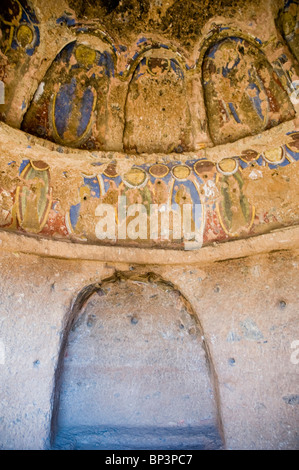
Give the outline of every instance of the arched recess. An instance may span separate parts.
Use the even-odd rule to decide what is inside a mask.
[[[206,51],[202,65],[202,75],[205,103],[207,109],[208,125],[211,137],[215,145],[232,142],[250,135],[254,135],[295,117],[295,112],[287,93],[274,70],[262,51],[257,47],[245,39],[238,37],[227,37],[216,42]]]
[[[84,42],[74,41],[65,46],[56,57],[39,86],[22,122],[22,130],[42,138],[48,139],[58,144],[71,147],[93,149],[101,149],[105,142],[105,130],[107,115],[107,99],[110,83],[110,78],[114,73],[114,64],[113,57],[105,44],[98,39],[99,49],[88,45],[88,39],[84,38]]]
[[[71,310],[65,331],[57,369],[52,422],[52,444],[55,449],[221,449],[223,444],[217,381],[210,354],[204,338],[202,328],[188,301],[171,283],[152,273],[137,275],[131,272],[116,274],[100,283],[88,286],[80,292]]]
[[[128,152],[145,153],[165,153],[176,152],[180,153],[191,149],[192,145],[191,126],[191,117],[188,102],[186,79],[183,68],[174,53],[161,47],[156,49],[149,50],[140,60],[134,71],[129,85],[125,108],[124,150]]]

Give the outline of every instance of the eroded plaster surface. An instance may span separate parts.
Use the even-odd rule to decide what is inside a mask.
[[[1,405],[1,448],[43,448],[48,445],[51,428],[52,406],[55,372],[57,365],[62,337],[76,299],[85,287],[94,284],[101,285],[101,281],[112,277],[116,271],[123,275],[124,282],[140,283],[141,288],[149,282],[153,289],[165,289],[165,297],[161,300],[163,308],[167,308],[173,287],[180,292],[191,305],[195,314],[200,320],[219,386],[220,412],[223,425],[226,448],[270,448],[298,448],[298,406],[294,397],[298,396],[298,363],[296,366],[296,350],[292,346],[298,332],[298,253],[290,251],[258,256],[208,265],[157,266],[149,264],[143,268],[131,264],[76,260],[70,261],[1,251],[1,340],[5,345],[5,367],[1,365],[2,394]],[[127,346],[132,355],[136,348],[133,343]],[[130,323],[130,328],[134,329],[139,324]],[[159,329],[158,321],[153,327]],[[138,355],[142,357],[141,346]]]
[[[204,14],[198,22],[197,39],[189,31],[189,44],[185,43],[183,28],[179,36],[174,26],[170,35],[165,19],[177,14],[176,27],[182,21],[191,23],[190,11],[184,7],[179,15],[180,2],[168,2],[167,8],[146,2],[143,6],[135,2],[100,3],[96,6],[72,2],[68,5],[48,5],[8,0],[1,8],[2,47],[1,68],[5,91],[5,104],[0,106],[2,120],[8,125],[23,130],[21,134],[2,124],[1,223],[2,229],[87,243],[184,248],[192,237],[197,241],[197,247],[238,237],[249,237],[280,227],[296,224],[298,207],[297,161],[299,157],[297,129],[297,103],[298,64],[294,53],[297,11],[295,2],[243,2],[236,7],[228,2],[200,5]],[[166,232],[161,218],[166,209],[172,211]],[[183,207],[189,205],[188,230],[184,224]],[[107,222],[104,215],[104,205],[111,205]],[[129,206],[142,205],[143,211],[129,211]],[[140,21],[147,23],[141,36]],[[194,12],[198,11],[197,2],[191,2]],[[150,216],[157,216],[154,227]],[[170,226],[177,216],[176,223],[176,229]],[[291,32],[285,33],[288,24]]]

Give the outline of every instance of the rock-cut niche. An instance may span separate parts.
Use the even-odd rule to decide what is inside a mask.
[[[299,5],[298,0],[286,0],[284,7],[280,13],[278,17],[276,22],[278,27],[290,50],[297,60],[298,62],[299,60]]]
[[[210,363],[202,336],[201,328],[180,293],[161,279],[155,282],[121,281],[114,280],[100,287],[89,290],[88,299],[78,313],[69,332],[61,361],[62,373],[58,382],[60,389],[60,398],[56,410],[57,418],[54,449],[219,449],[222,445],[218,424],[218,416],[213,378],[209,369]]]
[[[261,50],[247,41],[237,37],[229,37],[218,42],[209,49],[205,55],[203,63],[203,84],[210,134],[215,145],[231,142],[247,136],[256,134],[275,126],[294,117],[295,113],[287,93],[277,75]]]
[[[107,51],[100,51],[81,43],[73,42],[63,48],[57,56],[46,74],[44,79],[39,86],[31,104],[23,120],[22,129],[27,132],[66,146],[90,149],[96,148],[101,149],[105,142],[105,130],[107,98],[110,81],[110,77],[114,74],[114,64],[111,54]]]

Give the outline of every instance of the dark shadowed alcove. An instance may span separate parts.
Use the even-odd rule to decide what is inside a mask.
[[[66,333],[57,375],[55,413],[53,418],[54,448],[67,449],[220,449],[221,444],[217,390],[213,369],[200,326],[186,299],[169,283],[154,275],[131,276],[127,278],[123,275],[115,276],[99,285],[90,286],[86,288],[80,302],[75,303]]]

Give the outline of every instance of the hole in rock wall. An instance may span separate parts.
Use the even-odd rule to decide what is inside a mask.
[[[298,62],[299,58],[299,34],[299,4],[297,0],[286,0],[283,9],[281,10],[276,22],[279,29],[290,50],[294,55]]]
[[[178,291],[168,286],[163,280],[158,282],[120,281],[104,284],[99,288],[89,290],[89,298],[74,320],[70,329],[63,354],[63,365],[60,380],[60,400],[56,410],[57,420],[54,448],[63,449],[217,449],[222,446],[218,425],[217,410],[212,369],[204,343],[201,328],[196,318]]]

